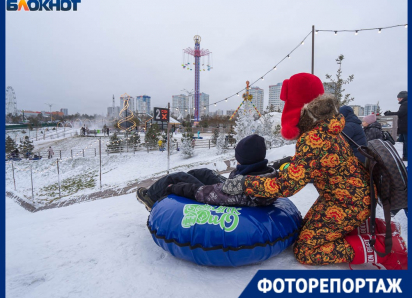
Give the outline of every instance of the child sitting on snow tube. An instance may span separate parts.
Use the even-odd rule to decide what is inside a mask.
[[[204,168],[192,170],[187,173],[183,172],[174,173],[166,176],[158,180],[148,189],[141,187],[138,189],[136,195],[138,200],[144,204],[149,211],[150,211],[156,201],[165,197],[171,193],[205,203],[213,205],[240,206],[264,206],[271,205],[276,199],[276,197],[268,198],[261,198],[241,193],[237,195],[229,195],[223,191],[223,184],[226,180],[226,178],[209,169]],[[251,135],[241,140],[237,145],[235,151],[235,157],[238,162],[236,169],[230,173],[229,178],[232,179],[244,175],[261,176],[269,178],[273,178],[277,176],[277,171],[272,167],[268,166],[268,160],[265,159],[266,155],[266,148],[264,138],[257,135]]]
[[[239,266],[263,261],[279,254],[296,240],[302,223],[302,217],[295,205],[288,198],[259,198],[245,194],[233,195],[226,194],[223,190],[225,178],[208,169],[195,169],[187,173],[181,172],[168,175],[155,182],[149,189],[139,188],[137,192],[137,199],[144,204],[151,213],[147,225],[155,243],[176,257],[202,265],[213,266]],[[240,175],[258,175],[269,178],[277,176],[277,172],[273,167],[267,166],[265,142],[263,138],[257,135],[253,135],[240,140],[234,153],[239,164],[229,177],[234,178]],[[278,168],[290,158],[286,158],[276,164]],[[252,208],[242,206],[262,206],[262,208]],[[227,206],[241,206],[241,208]]]

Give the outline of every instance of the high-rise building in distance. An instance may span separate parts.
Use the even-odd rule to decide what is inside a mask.
[[[186,118],[190,111],[189,110],[189,97],[183,94],[179,94],[181,95],[173,95],[172,98],[172,105],[171,109],[172,109],[171,113],[174,117],[178,118],[181,117]],[[190,114],[193,115],[193,113]]]
[[[355,115],[358,116],[364,116],[364,108],[362,106],[358,105],[350,105],[348,106],[352,107],[353,110]]]
[[[374,104],[366,104],[364,110],[364,116],[366,116],[371,114],[375,114],[377,113],[378,105]]]
[[[277,83],[279,84],[269,86],[269,100],[268,107],[274,106],[272,107],[275,109],[273,110],[282,112],[284,107],[284,100],[283,102],[280,98],[280,94],[282,86],[282,83]]]
[[[209,95],[203,92],[199,94],[199,114],[200,118],[203,116],[209,116]],[[191,104],[192,102],[192,111],[194,107],[194,96],[193,94]],[[193,116],[193,113],[192,114]]]
[[[113,111],[113,107],[108,107],[107,110],[107,117],[110,117],[119,118],[120,108],[119,106],[115,106]]]
[[[61,107],[60,112],[62,112],[64,116],[68,116],[68,109],[66,108],[62,108]]]
[[[146,113],[150,115],[151,115],[151,97],[146,95],[142,95],[140,96],[136,96],[136,111],[139,113]]]

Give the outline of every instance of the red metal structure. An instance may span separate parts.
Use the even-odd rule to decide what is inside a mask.
[[[194,57],[195,73],[195,82],[194,105],[194,110],[195,108],[194,117],[194,121],[197,122],[200,120],[199,98],[200,80],[200,71],[205,71],[204,67],[201,70],[201,66],[205,66],[203,62],[200,66],[200,58],[204,56],[208,56],[208,60],[207,69],[209,72],[212,67],[210,61],[210,56],[211,52],[207,49],[200,49],[200,44],[201,38],[198,34],[194,36],[195,45],[195,49],[189,48],[184,49],[183,52],[189,55]],[[184,60],[182,65],[185,70],[186,66],[188,70],[192,70],[190,62],[185,63]]]

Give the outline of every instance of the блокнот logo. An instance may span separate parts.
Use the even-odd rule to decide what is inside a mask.
[[[82,2],[80,0],[7,0],[7,11],[18,11],[22,10],[29,11],[71,11],[69,10],[77,11],[77,4]]]

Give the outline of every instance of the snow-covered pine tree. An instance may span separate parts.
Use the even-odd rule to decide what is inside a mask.
[[[216,145],[218,137],[219,137],[219,129],[218,127],[213,130],[213,134],[211,138],[211,140],[212,144]]]
[[[5,140],[6,146],[6,153],[9,153],[13,151],[17,148],[17,146],[14,140],[8,135],[6,138],[6,142]]]
[[[270,142],[274,135],[273,132],[273,115],[269,114],[262,116],[260,121],[261,123],[261,130],[259,133],[260,135],[264,137]]]
[[[194,154],[194,149],[192,146],[193,135],[191,127],[187,127],[185,132],[182,135],[182,140],[181,138],[182,144],[180,150],[185,158],[189,158],[193,156]]]
[[[29,155],[31,154],[34,148],[34,147],[32,140],[31,142],[28,136],[25,136],[22,143],[20,144],[19,149],[22,154],[27,155],[25,154]]]
[[[228,147],[228,143],[226,139],[226,136],[224,132],[221,132],[219,135],[219,136],[216,143],[217,152],[219,155],[225,153],[227,151]]]
[[[236,133],[235,138],[236,138],[236,142],[238,142],[242,139],[250,135],[258,133],[261,129],[260,124],[261,126],[260,121],[255,121],[254,117],[254,113],[256,113],[253,109],[247,108],[246,107],[242,110],[238,110],[238,117],[235,123],[236,123],[235,129],[234,129]]]
[[[134,132],[134,134],[133,132],[129,138],[129,143],[132,147],[133,145],[134,150],[136,150],[140,143],[140,136],[138,132]]]
[[[146,133],[145,137],[145,141],[147,145],[151,147],[155,147],[158,146],[157,143],[160,137],[160,131],[157,124],[152,124]]]
[[[116,132],[114,132],[111,136],[109,142],[106,144],[107,148],[108,151],[113,153],[114,152],[120,152],[121,150],[122,140],[118,137]]]

